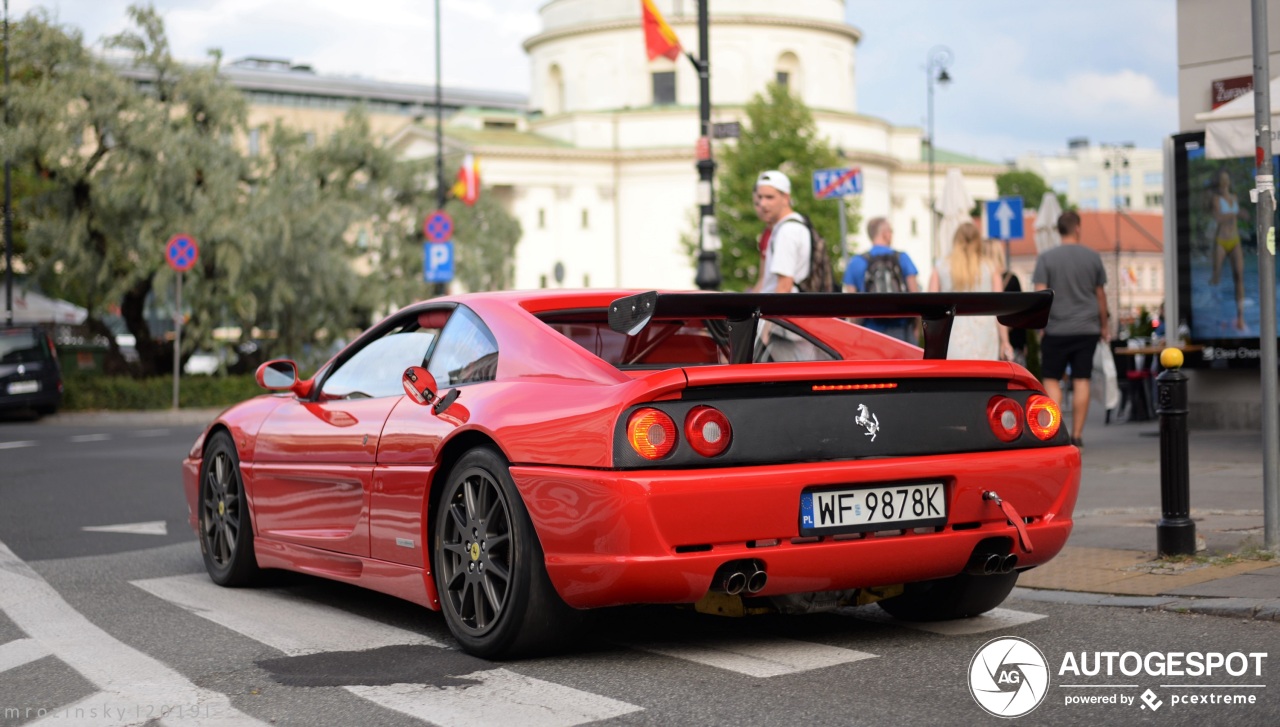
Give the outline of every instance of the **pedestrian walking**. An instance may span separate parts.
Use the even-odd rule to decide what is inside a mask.
[[[987,252],[979,229],[971,222],[964,222],[956,230],[948,257],[937,262],[930,277],[929,292],[996,292],[1002,289],[999,272]],[[947,359],[1013,360],[1014,353],[1009,341],[1008,330],[993,316],[959,316],[953,320],[947,355]]]
[[[872,245],[870,252],[849,258],[843,281],[843,292],[869,292],[882,293],[919,292],[918,271],[908,253],[892,249],[893,227],[885,217],[875,217],[867,222],[866,231]],[[917,329],[918,318],[872,318],[855,321],[868,328],[916,345],[919,341]]]
[[[1105,292],[1106,275],[1100,254],[1080,244],[1080,216],[1072,210],[1060,215],[1057,225],[1063,244],[1040,254],[1037,259],[1032,281],[1036,290],[1053,290],[1054,298],[1041,344],[1041,378],[1047,393],[1061,406],[1063,398],[1061,379],[1070,366],[1072,393],[1071,441],[1078,447],[1083,447],[1082,435],[1090,399],[1090,381],[1095,351],[1099,342],[1106,344],[1109,340],[1108,310]]]

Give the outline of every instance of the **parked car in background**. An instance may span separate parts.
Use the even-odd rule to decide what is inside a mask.
[[[53,414],[61,403],[63,386],[60,367],[51,333],[42,326],[18,325],[0,328],[0,411],[31,410],[38,415]]]

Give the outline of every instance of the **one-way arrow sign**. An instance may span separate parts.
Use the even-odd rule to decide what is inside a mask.
[[[1022,198],[1017,196],[1009,196],[985,203],[985,209],[987,222],[986,229],[986,236],[990,239],[1010,240],[1022,238],[1024,234],[1023,213],[1023,205]]]

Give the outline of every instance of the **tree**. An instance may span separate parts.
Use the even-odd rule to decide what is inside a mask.
[[[453,218],[457,232],[455,239],[455,280],[469,291],[501,290],[510,287],[514,281],[515,248],[522,234],[520,223],[502,205],[490,189],[482,192],[474,206],[467,206],[458,200],[450,200],[445,209]]]
[[[846,204],[849,231],[859,227],[858,200],[827,201],[814,199],[810,182],[813,170],[841,166],[841,159],[825,139],[819,137],[811,111],[783,85],[771,84],[763,94],[758,94],[745,106],[746,118],[741,137],[736,144],[726,144],[720,148],[716,216],[721,243],[721,267],[724,289],[742,292],[756,281],[761,260],[757,244],[763,225],[756,216],[752,202],[752,191],[759,172],[779,168],[791,178],[793,207],[810,218],[815,228],[828,242],[830,255],[839,263],[843,245],[838,233],[838,204]],[[697,247],[696,238],[684,241],[692,259],[696,260]],[[839,276],[840,268],[836,263],[833,267]]]
[[[1043,178],[1034,172],[1026,170],[1011,170],[997,176],[996,181],[999,196],[1020,196],[1023,200],[1024,208],[1034,209],[1039,207],[1045,194],[1052,191]],[[1061,207],[1065,210],[1070,208],[1065,194],[1055,192]]]
[[[188,69],[172,60],[159,16],[153,10],[134,6],[129,12],[136,28],[107,40],[108,47],[131,52],[134,64],[155,73],[144,92],[87,50],[78,32],[55,26],[42,10],[28,15],[14,33],[13,160],[45,182],[43,189],[23,200],[21,212],[27,219],[27,262],[44,288],[89,309],[88,326],[110,342],[109,358],[119,367],[124,362],[103,316],[117,310],[134,338],[140,358],[133,372],[144,375],[164,372],[172,361],[169,347],[152,335],[145,311],[164,267],[164,242],[175,233],[197,230],[206,246],[231,236],[238,218],[235,207],[245,164],[229,141],[244,125],[245,103],[237,91],[218,79],[218,57],[210,66]],[[199,266],[190,276],[198,281],[203,270]]]

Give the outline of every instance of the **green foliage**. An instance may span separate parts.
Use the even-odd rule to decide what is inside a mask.
[[[1023,170],[1010,170],[996,177],[998,195],[1003,196],[1020,196],[1023,200],[1024,209],[1030,210],[1039,208],[1045,194],[1052,190],[1044,179],[1034,172]],[[1064,211],[1071,208],[1065,194],[1055,192],[1061,207]]]
[[[753,209],[752,194],[756,177],[765,170],[781,169],[791,179],[793,208],[811,219],[815,228],[828,242],[838,280],[842,271],[838,263],[842,253],[838,221],[838,204],[846,204],[850,238],[860,227],[858,199],[840,201],[814,200],[812,193],[811,177],[814,170],[842,166],[841,159],[825,139],[818,137],[815,123],[809,109],[782,86],[771,84],[764,94],[758,94],[748,103],[741,138],[735,143],[718,147],[718,186],[716,210],[717,225],[722,244],[721,267],[724,290],[743,291],[756,282],[761,261],[757,241],[763,227]],[[697,249],[696,237],[685,240],[686,249],[696,263]]]
[[[474,206],[469,207],[458,200],[452,200],[445,206],[454,221],[457,232],[455,239],[455,280],[469,291],[503,290],[514,284],[514,265],[515,247],[522,234],[519,221],[509,214],[491,191],[482,191]]]
[[[71,373],[65,378],[62,409],[67,411],[86,410],[130,410],[167,409],[172,406],[172,379],[168,377],[154,377],[145,379],[79,374]],[[228,406],[264,393],[251,375],[225,377],[205,376],[184,376],[180,383],[180,405],[185,408],[196,408]]]

